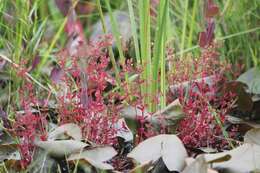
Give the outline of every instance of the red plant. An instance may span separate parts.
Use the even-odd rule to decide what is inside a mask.
[[[89,43],[85,48],[79,48],[79,51],[70,59],[68,59],[68,55],[63,55],[59,57],[59,71],[53,73],[54,81],[59,88],[64,87],[58,95],[58,106],[60,122],[61,124],[71,122],[78,124],[82,128],[84,137],[99,144],[109,144],[114,143],[115,137],[115,129],[113,129],[113,124],[117,122],[118,112],[114,106],[110,104],[106,104],[105,99],[103,95],[108,85],[114,85],[114,79],[108,73],[107,69],[109,62],[108,52],[106,48],[111,45],[111,36],[105,36],[103,40],[95,43]],[[72,62],[70,66],[67,66],[68,62]],[[57,75],[62,74],[64,75]]]
[[[39,102],[33,93],[33,86],[30,82],[26,82],[24,86],[24,88],[20,89],[20,98],[21,96],[20,104],[22,109],[23,107],[23,112],[21,113],[17,113],[16,118],[16,120],[12,127],[16,136],[17,136],[19,140],[19,144],[18,146],[20,151],[21,157],[22,158],[20,163],[22,168],[23,168],[27,167],[30,163],[32,159],[33,153],[35,148],[34,143],[36,137],[39,137],[41,141],[42,140],[46,140],[47,136],[47,133],[45,128],[47,123],[46,121],[46,117],[44,115],[33,113],[32,110],[31,106],[34,105],[39,105]]]
[[[224,75],[230,67],[228,64],[220,61],[214,47],[211,47],[204,49],[200,58],[199,59],[179,60],[175,64],[176,69],[172,76],[172,82],[178,86],[177,89],[173,90],[174,94],[178,97],[183,107],[183,110],[186,116],[178,125],[178,133],[184,144],[191,147],[204,147],[208,146],[218,148],[228,143],[224,139],[223,132],[221,128],[221,124],[218,124],[216,118],[223,124],[225,122],[227,113],[231,109],[234,97],[231,93],[221,97],[218,96],[219,88],[219,84],[227,81]],[[187,85],[182,85],[185,81]]]
[[[15,133],[18,138],[19,136],[19,147],[22,159],[20,163],[23,168],[25,168],[31,162],[33,154],[35,148],[34,143],[35,137],[39,136],[41,140],[46,140],[47,135],[45,129],[46,121],[45,117],[41,117],[40,115],[36,115],[27,110],[25,114],[26,115],[17,115],[16,120],[17,118],[17,120],[14,125]]]
[[[206,31],[200,32],[199,35],[199,46],[203,48],[205,48],[209,46],[213,43],[214,36],[215,24],[214,17],[218,14],[219,10],[218,6],[215,4],[214,4],[213,0],[208,0],[206,1],[205,2],[204,11],[205,15],[204,15],[206,22],[207,26],[206,27]]]
[[[207,24],[206,31],[200,33],[199,41],[199,45],[203,48],[201,56],[199,59],[192,59],[189,61],[183,61],[175,62],[176,71],[172,74],[174,83],[189,82],[187,86],[180,85],[177,91],[176,89],[172,92],[176,92],[178,97],[183,107],[183,110],[186,116],[179,124],[178,130],[180,138],[181,138],[185,145],[193,147],[209,147],[220,148],[227,144],[227,140],[224,140],[222,125],[225,122],[227,113],[231,108],[235,98],[233,94],[229,93],[221,97],[217,96],[219,89],[219,84],[224,83],[226,79],[224,75],[231,66],[225,62],[221,62],[218,58],[218,54],[216,51],[216,44],[214,44],[214,31],[215,27],[214,18],[218,13],[218,7],[214,4],[213,0],[208,0],[205,4],[205,17]]]
[[[77,52],[81,55],[76,55],[70,58],[69,55],[61,54],[63,55],[58,56],[58,66],[54,67],[50,77],[53,82],[53,86],[57,89],[57,97],[58,115],[57,119],[59,124],[70,123],[75,123],[81,127],[83,134],[85,138],[98,144],[113,144],[116,139],[116,129],[114,125],[118,119],[118,108],[113,104],[107,104],[103,95],[107,86],[114,83],[114,79],[108,73],[107,68],[109,61],[106,50],[107,46],[111,45],[110,36],[106,36],[104,39],[96,43],[89,43],[87,51],[83,48]],[[32,112],[33,108],[37,108],[42,106],[46,106],[46,100],[42,101],[36,94],[33,84],[28,81],[24,81],[23,87],[19,90],[20,102],[20,108],[24,111],[21,113],[17,113],[15,122],[12,127],[15,136],[17,136],[19,140],[19,147],[22,158],[21,165],[24,169],[31,162],[33,153],[35,149],[34,143],[35,139],[46,140],[47,135],[46,128],[47,122],[45,114]],[[17,69],[19,74],[23,76],[28,70],[24,68],[25,62]],[[80,65],[85,62],[85,66]]]

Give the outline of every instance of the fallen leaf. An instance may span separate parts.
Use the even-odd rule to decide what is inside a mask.
[[[182,171],[185,165],[185,158],[187,157],[187,153],[181,141],[176,135],[171,135],[163,134],[153,137],[149,138],[146,140],[142,142],[128,154],[128,157],[133,158],[140,163],[143,164],[148,162],[151,161],[155,162],[157,160],[161,157],[162,157],[163,161],[168,169],[171,171]]]
[[[203,155],[198,156],[196,159],[189,160],[191,159],[189,159],[188,164],[189,165],[185,167],[185,169],[180,173],[207,173],[208,166],[206,161]]]
[[[260,145],[246,143],[232,150],[220,153],[212,154],[206,154],[204,155],[207,162],[210,161],[223,157],[226,155],[230,155],[231,159],[227,161],[216,163],[212,163],[214,169],[215,168],[228,170],[228,173],[241,173],[250,172],[260,168]]]
[[[113,147],[107,146],[103,146],[105,147],[96,147],[91,149],[87,149],[80,153],[72,154],[68,159],[69,161],[74,160],[83,160],[95,167],[100,169],[107,170],[113,169],[113,168],[110,164],[104,163],[104,162],[109,160],[113,158],[117,153]]]
[[[70,137],[71,137],[76,140],[80,140],[82,139],[82,135],[80,127],[78,125],[71,123],[67,123],[69,124],[64,124],[58,127],[53,131],[48,134],[48,140],[53,140],[60,139],[60,137],[66,135]]]
[[[129,173],[140,173],[147,172],[150,167],[152,166],[152,162],[150,160],[149,162],[139,165],[130,171]]]
[[[120,116],[125,119],[126,123],[133,133],[137,133],[138,128],[138,124],[137,121],[139,118],[140,117],[144,117],[145,122],[150,122],[148,123],[156,124],[157,122],[156,118],[152,117],[150,113],[148,113],[146,109],[142,110],[137,106],[127,106],[120,110]]]
[[[172,117],[170,118],[175,117],[176,119],[180,119],[178,118],[183,117],[182,107],[179,101],[179,99],[177,99],[175,100],[169,104],[163,109],[158,111],[151,116],[154,117],[152,116],[164,115],[169,118]]]
[[[198,149],[205,153],[216,153],[217,151],[218,150],[210,147],[201,147],[199,148]]]
[[[6,60],[2,59],[0,59],[0,70],[1,72],[4,67],[6,63]]]
[[[120,112],[122,116],[122,117],[132,119],[136,119],[138,117],[142,116],[148,119],[151,118],[151,114],[148,113],[147,110],[143,109],[145,110],[141,110],[138,106],[133,107],[135,106],[126,106],[128,107],[124,107]]]
[[[121,117],[125,118],[126,122],[128,123],[129,120],[136,120],[134,121],[138,120],[139,117],[144,117],[146,122],[147,122],[151,123],[155,125],[159,123],[158,119],[154,116],[151,116],[151,115],[146,109],[142,110],[138,107],[140,106],[127,106],[120,110],[120,113]],[[132,129],[130,125],[129,127]]]
[[[254,144],[256,144],[260,146],[260,128],[255,128],[250,130],[245,134],[244,138],[244,142]]]
[[[5,145],[0,145],[0,162],[2,162],[6,160],[21,160],[21,157],[19,151],[17,147],[17,145],[13,144],[7,144]]]
[[[248,127],[249,129],[254,128],[260,128],[260,124],[255,122],[256,121],[247,121],[237,117],[231,116],[227,116],[227,120],[233,124],[244,124],[250,127]]]
[[[195,160],[196,159],[192,157],[188,157],[185,159],[186,167],[193,163]]]
[[[62,157],[67,156],[73,153],[79,152],[81,150],[85,147],[88,146],[87,144],[79,141],[73,140],[58,140],[54,141],[35,141],[35,145],[45,150],[50,155],[54,157]]]
[[[255,67],[256,68],[252,68],[247,71],[241,75],[240,74],[239,78],[236,80],[239,81],[247,85],[248,87],[248,89],[249,93],[258,94],[260,94],[260,72],[259,68]]]
[[[119,137],[120,137],[124,139],[124,142],[128,142],[133,140],[134,136],[133,138],[133,134],[127,125],[127,124],[124,118],[120,118],[122,119],[119,119],[115,125],[116,133],[117,131],[116,136]]]
[[[212,76],[202,77],[204,78],[199,78],[194,80],[188,81],[183,82],[178,84],[172,85],[170,87],[171,92],[175,95],[179,92],[179,88],[184,88],[185,92],[188,92],[192,86],[192,91],[198,93],[200,92],[199,88],[197,86],[193,86],[194,83],[202,83],[202,82],[208,85],[209,86],[213,86],[216,82],[216,76],[214,75],[210,75]]]
[[[207,173],[218,173],[218,171],[208,168]]]

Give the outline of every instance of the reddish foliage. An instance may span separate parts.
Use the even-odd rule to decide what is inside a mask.
[[[34,143],[35,138],[38,137],[42,140],[46,140],[47,136],[47,133],[45,129],[46,125],[46,119],[44,115],[31,113],[33,112],[32,111],[31,105],[38,105],[39,101],[36,98],[33,92],[34,91],[33,86],[31,83],[25,83],[24,88],[20,89],[20,98],[21,96],[20,104],[23,109],[24,113],[21,113],[16,115],[16,120],[13,126],[13,130],[14,130],[16,136],[19,137],[19,147],[22,158],[21,162],[21,166],[24,168],[29,165],[32,159],[32,156],[35,148]]]
[[[206,31],[200,32],[199,35],[199,46],[203,48],[205,48],[209,46],[213,43],[214,36],[215,24],[214,17],[218,14],[219,10],[218,6],[215,4],[214,4],[213,0],[207,0],[205,4],[204,10],[205,12],[205,17],[204,15],[206,22]]]
[[[57,84],[58,83],[61,81],[64,75],[64,73],[62,69],[58,67],[54,67],[51,72],[50,77],[50,78],[52,81],[53,82]]]
[[[109,58],[107,55],[106,47],[110,45],[109,37],[104,37],[106,38],[96,43],[91,43],[88,45],[87,52],[80,52],[70,59],[66,57],[60,56],[59,63],[66,75],[61,80],[60,87],[66,88],[66,91],[59,93],[58,101],[60,120],[61,124],[71,122],[78,124],[82,128],[84,137],[99,144],[110,144],[114,143],[115,138],[115,129],[113,129],[113,124],[116,123],[118,117],[116,108],[112,105],[106,104],[103,95],[108,83],[108,81],[111,77],[106,70],[109,62]],[[69,61],[71,62],[71,66],[64,65]],[[81,55],[85,53],[83,59]],[[73,78],[70,77],[72,74]]]
[[[217,95],[219,90],[219,84],[226,81],[224,74],[230,67],[228,64],[222,63],[219,60],[214,47],[210,47],[210,48],[203,50],[201,57],[197,59],[192,58],[190,61],[180,60],[175,63],[176,71],[172,75],[172,82],[175,84],[190,81],[188,90],[182,86],[180,86],[176,93],[183,107],[183,110],[186,116],[179,124],[178,127],[179,137],[181,138],[185,145],[195,147],[204,147],[208,146],[217,148],[221,148],[228,143],[223,138],[223,133],[219,123],[218,124],[214,115],[214,110],[217,114],[217,117],[221,123],[225,122],[227,114],[231,107],[235,97],[230,93],[224,96],[220,97]],[[207,77],[210,77],[210,81]],[[200,80],[194,80],[196,79],[202,79]]]
[[[74,10],[67,12],[64,5],[58,8],[69,17],[65,27],[65,30],[71,42],[68,42],[67,47],[57,56],[58,67],[53,68],[50,76],[57,91],[58,119],[58,124],[70,123],[74,123],[80,126],[82,130],[84,138],[89,140],[98,144],[114,144],[116,139],[116,131],[115,124],[118,120],[118,114],[121,104],[116,106],[116,102],[126,101],[141,110],[142,115],[136,115],[139,126],[136,138],[138,143],[145,139],[158,133],[153,128],[151,124],[146,122],[148,117],[144,114],[146,107],[143,102],[146,96],[141,94],[140,86],[143,82],[139,76],[130,86],[124,80],[124,75],[133,73],[140,76],[141,72],[140,67],[134,67],[133,63],[130,59],[122,64],[122,69],[120,74],[123,93],[117,92],[112,92],[106,98],[104,95],[108,86],[114,86],[115,80],[109,73],[108,67],[109,63],[109,59],[107,49],[112,43],[112,39],[110,35],[106,36],[100,41],[86,45],[83,29],[81,24],[77,18]],[[213,146],[218,148],[226,144],[225,140],[222,140],[223,136],[221,127],[217,123],[212,108],[216,112],[221,123],[224,123],[227,113],[232,105],[232,93],[222,97],[217,97],[218,87],[218,83],[226,80],[223,74],[230,66],[219,61],[215,46],[213,42],[215,25],[212,17],[216,14],[218,10],[212,0],[209,0],[207,8],[207,27],[206,31],[200,34],[200,46],[204,48],[201,57],[182,60],[177,60],[173,64],[174,72],[169,75],[169,82],[173,84],[178,84],[200,78],[203,80],[191,83],[187,91],[181,87],[175,93],[183,106],[183,110],[186,116],[179,124],[178,128],[179,136],[185,145],[195,147]],[[26,82],[25,89],[20,91],[21,99],[21,106],[26,114],[16,116],[16,121],[13,126],[16,135],[20,141],[19,147],[22,155],[22,166],[25,167],[31,162],[34,149],[33,142],[37,136],[42,140],[46,140],[46,118],[42,115],[33,114],[31,111],[31,106],[40,105],[40,100],[35,96],[32,84]],[[23,76],[28,70],[25,68],[19,68],[19,74]],[[211,85],[202,78],[208,77],[213,75]],[[71,1],[56,1],[56,3],[63,3]],[[160,133],[165,133],[164,126]],[[37,58],[34,66],[38,64]]]
[[[103,40],[95,43],[90,43],[87,50],[81,47],[82,52],[78,51],[79,55],[75,54],[72,58],[68,55],[58,56],[58,63],[59,67],[55,67],[52,71],[50,76],[57,91],[58,119],[59,124],[70,123],[75,123],[81,127],[84,138],[85,138],[98,144],[112,144],[115,142],[116,130],[114,126],[118,119],[118,107],[111,103],[107,104],[103,95],[109,83],[107,82],[113,83],[114,79],[108,74],[107,67],[109,63],[109,58],[107,55],[107,46],[111,45],[110,36],[106,36]],[[33,84],[25,81],[23,88],[19,89],[20,101],[20,108],[25,112],[16,115],[16,120],[12,127],[19,140],[19,147],[22,157],[21,164],[24,169],[31,162],[33,153],[35,148],[34,141],[37,137],[41,140],[46,140],[47,134],[45,127],[47,124],[45,114],[32,113],[32,107],[45,106],[46,102],[43,103],[36,94]],[[19,74],[23,76],[28,70],[23,67],[27,64],[24,61],[17,69]]]
[[[208,0],[205,4],[204,11],[205,9],[205,17],[207,18],[211,18],[215,16],[219,13],[219,7],[215,4],[213,0]]]
[[[71,0],[55,0],[55,2],[57,6],[63,15],[66,16],[67,15],[69,11],[72,6],[72,4]]]
[[[46,122],[45,117],[40,117],[42,116],[32,114],[28,109],[25,114],[26,115],[19,115],[16,117],[17,119],[15,123],[13,128],[15,129],[16,136],[19,137],[20,143],[19,142],[19,147],[22,158],[21,163],[21,165],[24,169],[31,162],[33,153],[35,148],[34,143],[35,137],[37,136],[42,140],[46,140],[47,135],[46,134],[44,125],[45,127]]]
[[[183,107],[183,110],[186,116],[179,124],[178,131],[179,131],[179,135],[182,140],[187,146],[196,147],[208,147],[221,148],[227,144],[223,136],[223,131],[221,128],[222,124],[225,122],[227,113],[231,108],[235,97],[233,93],[229,93],[221,97],[217,96],[219,88],[219,83],[223,83],[226,79],[224,73],[231,69],[229,64],[221,63],[218,58],[218,54],[215,50],[216,46],[213,41],[214,37],[214,31],[215,27],[214,18],[218,13],[219,10],[212,0],[207,0],[205,6],[205,17],[207,24],[206,31],[200,33],[199,40],[199,45],[203,48],[201,57],[198,59],[193,58],[189,61],[181,61],[175,62],[176,71],[173,75],[172,79],[174,83],[179,83],[187,81],[191,81],[188,91],[184,88],[180,87],[177,93]],[[205,78],[206,77],[211,77],[210,82]],[[193,81],[195,79],[202,79]]]
[[[207,23],[206,31],[202,32],[200,32],[199,37],[199,43],[200,47],[204,48],[212,44],[214,38],[214,34],[215,24],[214,20],[210,19],[212,20],[208,20]]]

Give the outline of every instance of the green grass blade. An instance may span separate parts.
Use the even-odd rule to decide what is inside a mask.
[[[192,47],[192,43],[194,34],[194,30],[196,17],[195,19],[197,12],[198,5],[197,7],[198,0],[194,0],[193,4],[192,15],[191,24],[189,33],[188,42],[188,47]]]
[[[161,68],[161,94],[162,96],[160,100],[164,104],[160,106],[163,107],[165,106],[165,98],[164,100],[165,92],[165,84],[164,86],[165,80],[165,53],[166,33],[166,29],[167,23],[166,25],[167,18],[168,0],[164,0],[166,1],[160,1],[159,8],[159,13],[157,17],[157,23],[155,39],[154,46],[153,59],[152,74],[153,72],[152,89],[152,94],[154,98],[155,98],[158,92],[158,82],[159,72],[159,68]],[[154,111],[158,108],[154,107],[157,105],[154,102],[152,105],[152,111]]]
[[[114,70],[117,84],[119,86],[121,82],[120,76],[119,73],[119,69],[118,69],[116,61],[114,55],[113,51],[111,46],[107,49],[109,49],[109,56]],[[101,4],[100,1],[101,0],[96,0],[97,5],[99,13],[101,20],[103,32],[106,33],[107,31],[105,24],[104,17]]]
[[[189,13],[188,8],[189,0],[185,0],[185,5],[184,16],[182,28],[182,32],[181,43],[180,49],[182,53],[185,48],[185,43],[186,31],[187,25],[188,11]],[[183,58],[183,54],[181,54],[181,58]]]
[[[140,65],[141,63],[140,53],[138,41],[137,28],[135,20],[134,12],[133,7],[132,0],[127,0],[129,13],[131,25],[131,29],[134,43],[135,51],[136,61],[137,59],[137,64]]]
[[[125,63],[125,58],[124,56],[122,47],[120,37],[120,33],[117,28],[118,28],[118,25],[114,18],[113,13],[108,0],[105,0],[105,3],[106,7],[108,10],[109,15],[111,23],[113,35],[114,35],[116,40],[115,42],[119,52],[120,62],[121,65],[124,65]]]
[[[145,99],[144,103],[148,104],[152,104],[151,103],[151,85],[147,84],[150,83],[151,79],[151,66],[151,34],[150,19],[151,21],[150,12],[150,1],[148,0],[141,0],[143,1],[138,1],[138,6],[140,21],[140,43],[141,61],[143,69],[142,78],[145,82],[141,85],[141,90],[146,99]],[[151,105],[150,105],[149,109],[151,109]]]
[[[57,32],[54,36],[50,44],[50,45],[44,54],[42,59],[41,60],[41,61],[38,66],[36,70],[36,76],[39,76],[40,72],[40,68],[41,70],[42,68],[46,63],[51,53],[51,52],[56,44],[63,31],[63,30],[68,19],[67,16],[63,21],[59,28]]]

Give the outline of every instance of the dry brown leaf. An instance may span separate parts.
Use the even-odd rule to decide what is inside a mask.
[[[186,167],[185,168],[182,172],[183,173],[207,173],[208,166],[206,161],[203,155],[201,155],[195,159],[186,159],[186,163],[188,162],[189,165]]]
[[[69,161],[76,160],[81,160],[85,161],[95,167],[104,170],[112,170],[113,168],[110,164],[104,163],[104,162],[109,160],[113,158],[117,153],[113,147],[108,146],[104,146],[102,147],[96,147],[91,149],[87,149],[80,153],[72,154],[68,159]]]
[[[244,137],[244,142],[254,144],[256,144],[260,146],[260,128],[254,128],[256,129],[252,129],[247,132]]]
[[[74,153],[81,151],[84,147],[88,146],[87,144],[79,141],[73,140],[59,140],[55,141],[35,141],[35,145],[43,149],[48,152],[49,155],[56,157],[62,157],[67,156]]]
[[[158,160],[161,156],[163,160],[163,161],[168,169],[171,171],[182,171],[185,165],[185,158],[187,157],[187,153],[181,141],[176,135],[170,135],[164,134],[153,137],[149,138],[146,140],[142,142],[128,154],[128,157],[133,158],[137,161],[142,164],[144,164],[150,161],[156,162],[154,161]]]
[[[220,153],[212,154],[206,154],[204,155],[207,162],[214,160],[219,160],[217,159],[223,157],[226,155],[230,155],[231,157],[232,158],[227,161],[217,163],[213,163],[213,168],[220,168],[229,170],[228,173],[243,173],[253,171],[257,169],[260,169],[260,145],[246,143],[232,150]]]
[[[148,169],[151,168],[152,164],[152,161],[149,161],[149,162],[139,165],[130,171],[129,173],[142,173],[140,172],[144,173],[142,172],[147,172]]]
[[[71,123],[67,123],[69,124],[64,124],[58,127],[53,131],[48,134],[48,140],[54,140],[58,138],[63,135],[69,135],[67,136],[71,137],[76,140],[80,140],[82,139],[82,135],[80,127],[78,125]]]

